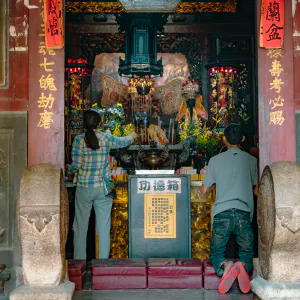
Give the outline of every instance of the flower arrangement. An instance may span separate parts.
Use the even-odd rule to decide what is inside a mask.
[[[222,144],[222,138],[223,132],[219,132],[215,130],[204,130],[204,132],[203,133],[198,135],[196,139],[196,143],[198,148],[198,152],[206,152],[208,158],[210,158],[215,155],[216,155]]]
[[[122,104],[118,103],[113,106],[106,109],[104,108],[99,108],[98,104],[96,103],[92,105],[92,109],[96,111],[102,115],[103,117],[103,124],[101,130],[108,130],[115,136],[121,137],[124,136],[129,136],[135,130],[133,124],[131,124],[123,125],[125,119],[124,112]]]
[[[179,129],[180,127],[179,136],[179,143],[181,143],[182,144],[187,137],[194,135],[200,135],[204,133],[203,129],[201,126],[201,122],[197,122],[194,120],[193,119],[190,123],[189,121],[181,122],[179,124]]]
[[[92,105],[92,109],[96,111],[102,115],[103,119],[103,130],[110,130],[112,133],[118,125],[122,125],[124,123],[125,117],[123,107],[121,103],[118,103],[106,109],[104,108],[100,108],[97,103],[96,103]]]
[[[132,125],[131,123],[126,125],[120,126],[122,125],[117,125],[116,127],[112,133],[115,136],[121,137],[125,136],[129,136],[130,134],[134,132],[134,128],[133,123]]]

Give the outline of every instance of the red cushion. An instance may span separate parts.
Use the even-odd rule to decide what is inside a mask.
[[[69,277],[80,276],[82,275],[86,268],[86,260],[68,260],[68,267]]]
[[[212,265],[210,264],[209,259],[206,259],[204,262],[203,282],[204,288],[204,289],[209,290],[217,290],[220,282],[221,281],[221,277],[217,276],[217,275]],[[233,284],[231,288],[233,290],[237,290],[239,289],[237,281],[237,279]],[[235,262],[239,260],[237,259],[228,259]]]
[[[150,258],[148,261],[148,289],[190,289],[197,288],[201,289],[203,280],[202,275],[202,262],[198,259],[185,259],[163,258]]]
[[[168,275],[172,276],[185,275],[202,275],[202,262],[198,259],[189,259],[155,258],[150,258],[148,261],[148,276],[161,276]]]
[[[147,287],[147,277],[146,275],[140,276],[130,275],[132,276],[125,276],[123,275],[119,276],[109,275],[107,276],[93,276],[92,281],[92,289],[95,290],[106,290],[127,289],[146,289]]]
[[[74,284],[75,282],[75,290],[82,290],[83,288],[83,281],[84,281],[83,279],[85,275],[85,272],[84,275],[72,277],[69,277],[69,281],[73,282]]]
[[[97,260],[93,260],[92,263],[92,272],[93,276],[114,275],[137,275],[146,276],[147,272],[146,268],[146,264],[144,260],[142,259],[99,259]]]
[[[148,288],[151,289],[201,289],[203,285],[203,281],[202,274],[200,275],[187,275],[177,274],[177,275],[170,276],[172,275],[166,276],[148,276]]]

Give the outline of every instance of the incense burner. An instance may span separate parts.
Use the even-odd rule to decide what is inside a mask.
[[[127,148],[120,149],[117,158],[120,162],[121,166],[126,167],[126,169],[136,170],[151,169],[153,170],[158,169],[162,169],[174,170],[179,163],[184,162],[189,159],[190,153],[190,148],[191,142],[195,140],[196,136],[190,136],[185,140],[183,144],[171,145],[132,145]]]
[[[159,168],[157,167],[164,163],[168,156],[169,155],[165,155],[165,152],[161,153],[156,151],[152,151],[145,154],[145,156],[142,160],[143,163],[149,168],[153,170]]]

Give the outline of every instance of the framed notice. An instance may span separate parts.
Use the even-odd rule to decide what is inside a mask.
[[[144,238],[176,238],[176,194],[144,194]]]
[[[190,192],[190,176],[179,174],[169,175],[171,174],[151,175],[142,174],[144,175],[130,175],[128,181],[128,194],[129,198],[128,209],[128,219],[129,229],[128,233],[129,241],[129,258],[143,258],[147,261],[150,258],[166,257],[187,258],[191,258],[191,251]]]

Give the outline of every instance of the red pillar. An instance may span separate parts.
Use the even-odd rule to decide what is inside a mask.
[[[296,0],[292,0],[293,2],[293,30],[294,62],[294,88],[295,96],[294,94],[295,104],[295,108],[300,111],[300,3]]]
[[[64,163],[64,49],[54,50],[46,50],[45,43],[43,15],[43,4],[38,1],[31,0],[29,5],[36,5],[38,8],[29,9],[29,93],[28,120],[28,166],[41,163],[50,163],[58,167],[63,167]]]
[[[260,152],[259,165],[261,174],[265,166],[276,161],[283,160],[296,161],[295,135],[294,114],[294,86],[293,63],[293,38],[292,33],[293,29],[292,6],[292,0],[285,0],[285,17],[283,46],[282,50],[278,55],[278,51],[258,48],[258,103],[259,125],[259,146]],[[272,65],[278,61],[282,69],[280,76],[276,76],[270,72]],[[257,32],[260,33],[260,23],[261,1],[257,1]],[[272,89],[271,83],[274,82],[275,77],[281,80],[280,89]],[[284,120],[280,118],[281,111]],[[282,106],[273,107],[277,104]]]

